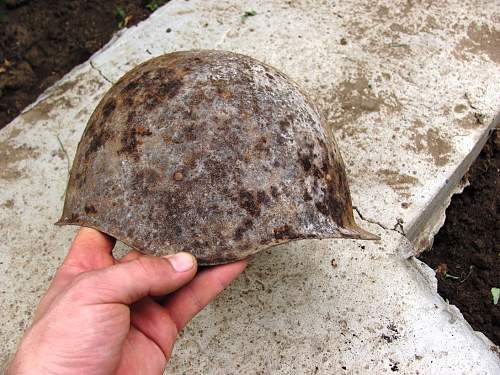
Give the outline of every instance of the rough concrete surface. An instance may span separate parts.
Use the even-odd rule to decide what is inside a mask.
[[[123,73],[148,58],[176,50],[199,48],[223,49],[247,54],[279,68],[299,83],[317,103],[335,132],[347,166],[354,201],[364,227],[382,236],[380,242],[338,241],[307,241],[279,247],[258,256],[246,272],[219,299],[196,318],[182,334],[167,372],[182,373],[344,373],[499,374],[498,350],[482,335],[474,332],[454,307],[447,304],[437,295],[433,271],[410,256],[428,245],[441,220],[447,201],[480,148],[498,110],[500,78],[500,3],[493,1],[418,2],[414,1],[229,1],[173,0],[138,26],[125,31],[88,62],[76,68],[0,133],[0,234],[0,304],[4,313],[0,318],[0,335],[3,341],[0,362],[5,363],[25,327],[29,324],[35,306],[66,250],[75,229],[53,227],[61,212],[69,164],[88,118],[104,93]],[[243,12],[255,9],[257,15],[242,19]]]

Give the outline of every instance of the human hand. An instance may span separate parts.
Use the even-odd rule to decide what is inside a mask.
[[[82,228],[77,235],[65,260],[56,273],[48,290],[38,306],[33,323],[24,336],[7,375],[50,374],[83,374],[88,375],[107,374],[161,374],[169,359],[178,333],[188,321],[215,298],[220,292],[245,269],[246,261],[217,266],[202,271],[196,275],[197,267],[195,258],[184,252],[165,258],[145,256],[133,250],[121,260],[115,260],[111,253],[114,243],[109,237],[93,229]]]

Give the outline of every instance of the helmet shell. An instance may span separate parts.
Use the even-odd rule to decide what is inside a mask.
[[[78,147],[70,175],[62,217],[57,224],[72,224],[96,228],[146,254],[165,255],[181,251],[191,252],[201,265],[219,264],[242,259],[268,247],[289,241],[310,238],[377,238],[358,227],[354,221],[350,194],[343,161],[334,139],[315,106],[293,81],[277,70],[252,58],[229,52],[200,50],[170,53],[147,61],[127,73],[108,91],[92,114]]]

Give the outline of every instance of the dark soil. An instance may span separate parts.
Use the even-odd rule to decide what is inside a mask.
[[[0,0],[0,129],[17,116],[21,110],[34,101],[42,92],[75,66],[85,61],[105,44],[120,27],[132,25],[147,17],[158,6],[168,2],[165,0]]]
[[[457,306],[474,329],[482,332],[496,344],[500,346],[500,303],[494,306],[491,291],[492,287],[500,288],[500,189],[500,133],[495,131],[468,172],[468,178],[471,185],[465,189],[463,193],[453,197],[450,205],[446,212],[446,222],[435,238],[433,248],[421,255],[420,259],[436,270],[439,294],[452,304]]]
[[[37,96],[75,66],[85,61],[106,43],[120,27],[132,25],[147,17],[155,8],[169,0],[0,0],[0,129],[17,116],[22,109],[34,101]],[[422,254],[421,259],[438,271],[438,290],[441,295],[459,308],[474,329],[484,332],[495,344],[500,344],[500,305],[493,305],[491,287],[500,287],[500,268],[498,243],[500,245],[499,198],[500,139],[497,132],[491,138],[470,170],[469,177],[471,184],[463,193],[454,197],[448,210],[446,223],[436,237],[432,251]]]

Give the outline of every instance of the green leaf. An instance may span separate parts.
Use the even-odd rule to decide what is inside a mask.
[[[492,289],[491,287],[491,292],[494,306],[495,305],[497,305],[499,301],[500,297],[500,288],[493,287]]]
[[[123,8],[119,7],[117,7],[115,11],[115,15],[117,22],[118,28],[122,29],[125,25],[125,22],[126,14]]]
[[[152,1],[146,5],[146,7],[149,11],[153,12],[158,9],[159,5],[156,1],[152,0],[154,1]]]
[[[250,10],[252,11],[245,11],[242,17],[241,18],[242,23],[244,23],[248,17],[256,16],[257,14],[258,13],[254,10]]]
[[[456,276],[446,273],[445,272],[444,277],[445,279],[449,279],[458,280],[461,278],[457,276]]]
[[[115,11],[115,14],[118,20],[123,20],[125,18],[126,14],[123,8],[119,7],[117,7]]]

